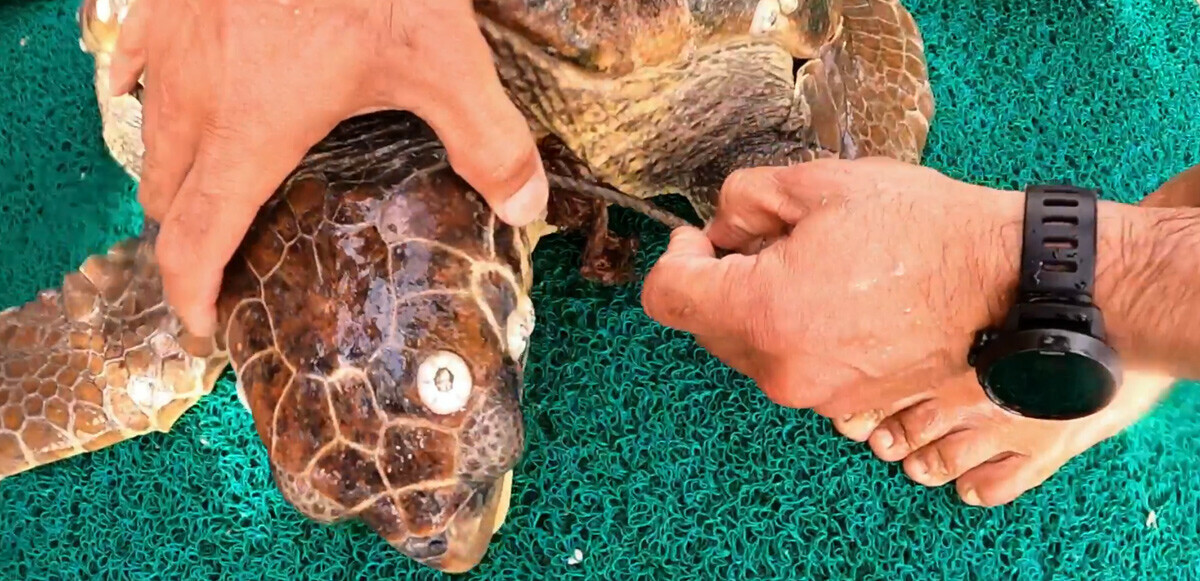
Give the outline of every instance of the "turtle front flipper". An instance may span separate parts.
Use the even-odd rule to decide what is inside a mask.
[[[912,16],[898,0],[845,0],[842,6],[841,30],[834,40],[822,47],[818,56],[800,65],[797,71],[798,96],[793,123],[804,128],[807,140],[817,145],[819,150],[844,158],[883,156],[915,164],[921,160],[934,112],[934,105],[925,58],[923,40]]]
[[[227,362],[214,352],[211,342],[182,337],[180,323],[164,303],[160,279],[152,256],[156,230],[151,225],[140,237],[117,243],[104,254],[92,255],[77,271],[66,276],[60,288],[42,291],[36,299],[0,313],[0,479],[63,459],[93,451],[152,432],[166,432],[196,402],[211,390]]]

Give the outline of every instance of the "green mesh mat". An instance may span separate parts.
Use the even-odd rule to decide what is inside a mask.
[[[897,467],[875,460],[865,446],[844,440],[812,412],[781,409],[695,346],[688,337],[655,326],[639,309],[639,287],[598,288],[577,276],[579,240],[559,238],[546,242],[537,255],[539,317],[528,381],[528,453],[517,470],[510,519],[477,575],[486,578],[666,578],[699,573],[711,578],[968,579],[1175,579],[1200,576],[1200,399],[1184,388],[1135,428],[1073,460],[1044,485],[1005,508],[977,509],[960,504],[951,486],[930,490],[911,483]],[[953,175],[1011,188],[1038,180],[1068,180],[1101,188],[1113,197],[1131,202],[1200,159],[1200,7],[1192,0],[973,0],[909,0],[927,41],[938,110],[927,163]],[[286,504],[269,481],[264,452],[228,378],[168,435],[152,435],[0,483],[0,579],[252,579],[437,578],[413,566],[361,525],[320,526],[308,522]],[[107,244],[136,231],[140,218],[129,182],[103,152],[89,81],[90,60],[77,49],[72,0],[0,2],[0,281],[0,307],[21,303]],[[641,269],[665,247],[664,230],[619,210],[616,228],[645,231]],[[577,565],[566,562],[576,548],[584,555]]]

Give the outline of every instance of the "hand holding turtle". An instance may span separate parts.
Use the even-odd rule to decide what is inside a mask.
[[[769,398],[785,406],[811,408],[830,416],[862,410],[873,403],[923,391],[972,373],[966,356],[976,330],[1000,323],[1014,297],[1020,257],[1024,194],[965,184],[927,168],[881,159],[855,161],[824,160],[783,168],[760,168],[734,172],[724,184],[717,213],[706,235],[693,227],[675,230],[669,247],[646,279],[643,301],[647,314],[666,325],[695,334],[697,341],[718,358],[755,380]],[[1099,207],[1096,300],[1107,316],[1110,339],[1131,367],[1167,368],[1185,374],[1183,353],[1196,346],[1194,332],[1161,327],[1166,309],[1197,309],[1200,305],[1172,300],[1195,267],[1182,256],[1167,257],[1151,252],[1167,229],[1154,224],[1179,217],[1167,211],[1102,201]],[[715,247],[751,252],[758,252],[715,258]],[[1151,284],[1144,278],[1149,271],[1164,277]],[[1164,297],[1162,301],[1142,301],[1147,294]]]
[[[167,296],[191,331],[204,336],[213,332],[214,306],[223,270],[262,204],[311,147],[341,121],[357,114],[386,109],[410,110],[429,123],[446,144],[452,166],[488,200],[503,220],[519,225],[534,219],[545,208],[548,187],[535,144],[524,118],[506,97],[468,0],[394,0],[390,2],[301,0],[291,2],[214,0],[207,2],[139,0],[127,15],[111,71],[115,94],[129,93],[143,77],[145,159],[138,198],[148,217],[163,224],[157,250]]]

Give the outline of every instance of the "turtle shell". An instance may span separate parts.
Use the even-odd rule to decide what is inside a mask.
[[[643,67],[653,67],[676,61],[703,45],[740,39],[767,38],[786,48],[796,59],[813,58],[833,37],[841,15],[839,0],[704,0],[686,2],[671,0],[475,0],[476,10],[493,21],[522,35],[533,45],[586,70],[621,75]]]

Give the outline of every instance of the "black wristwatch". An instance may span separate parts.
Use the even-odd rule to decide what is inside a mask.
[[[1002,408],[1025,417],[1052,420],[1076,419],[1098,412],[1110,403],[1123,376],[1118,355],[1107,343],[1102,313],[1093,301],[1096,255],[1098,194],[1094,191],[1068,186],[1037,185],[1026,188],[1023,244],[1017,298],[1001,327],[979,331],[967,357],[988,397]]]

